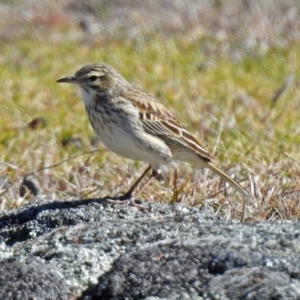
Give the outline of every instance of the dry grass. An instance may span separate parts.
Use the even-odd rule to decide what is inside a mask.
[[[124,192],[147,165],[126,160],[107,151],[95,140],[78,93],[73,87],[58,85],[54,82],[60,77],[71,74],[84,64],[99,61],[111,64],[130,81],[155,94],[196,135],[206,148],[215,153],[217,164],[238,180],[255,198],[252,203],[247,203],[247,220],[269,220],[298,218],[300,201],[299,114],[300,95],[299,66],[300,60],[299,39],[299,21],[300,6],[297,1],[231,1],[229,6],[227,1],[187,1],[144,1],[136,6],[136,1],[108,1],[102,2],[71,1],[65,6],[61,1],[29,1],[2,2],[0,13],[0,36],[2,42],[0,56],[1,100],[0,119],[0,151],[1,155],[0,174],[3,183],[0,192],[2,209],[10,209],[36,199],[24,188],[20,197],[20,185],[25,179],[36,187],[37,198],[65,200],[98,197]],[[166,170],[166,183],[154,182],[139,198],[154,201],[171,203],[182,202],[198,207],[226,219],[240,219],[242,212],[242,198],[212,173],[179,163],[176,170]]]

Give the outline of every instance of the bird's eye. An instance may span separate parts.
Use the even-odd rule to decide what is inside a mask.
[[[89,77],[89,80],[92,81],[96,81],[98,77],[94,75],[93,75]]]

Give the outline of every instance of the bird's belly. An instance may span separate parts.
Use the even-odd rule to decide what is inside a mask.
[[[154,169],[160,165],[168,163],[171,161],[172,157],[171,151],[164,142],[155,137],[146,134],[139,121],[137,116],[132,115],[130,119],[124,117],[124,115],[118,114],[113,115],[106,112],[102,111],[103,107],[99,107],[95,109],[92,107],[87,107],[87,112],[92,126],[96,134],[107,148],[120,156],[134,160],[148,162]]]
[[[120,128],[116,128],[111,131],[104,129],[97,131],[97,135],[106,147],[115,153],[126,158],[143,161],[146,160],[144,151],[138,147],[132,136]]]
[[[126,158],[143,161],[147,161],[147,158],[141,144],[139,147],[139,142],[136,137],[135,132],[130,128],[125,128],[126,126],[122,127],[114,123],[114,121],[107,118],[104,120],[100,120],[99,115],[97,118],[97,122],[89,115],[91,124],[95,132],[100,139],[103,144],[109,149],[115,153]]]

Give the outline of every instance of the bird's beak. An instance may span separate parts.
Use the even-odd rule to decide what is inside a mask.
[[[58,80],[55,82],[62,83],[70,83],[77,84],[79,83],[78,80],[76,80],[74,76],[68,76],[70,77],[65,77]]]

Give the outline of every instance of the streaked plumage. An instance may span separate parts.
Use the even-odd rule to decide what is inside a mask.
[[[181,161],[195,164],[201,167],[208,168],[220,176],[245,197],[249,198],[248,193],[235,181],[211,162],[213,158],[200,144],[172,115],[163,104],[160,103],[154,96],[143,90],[131,84],[113,68],[105,64],[98,63],[85,66],[76,72],[74,76],[62,78],[58,82],[76,83],[80,87],[88,116],[95,132],[106,146],[111,150],[119,155],[130,159],[148,162],[152,169],[159,172],[161,165],[170,163],[173,160]]]

